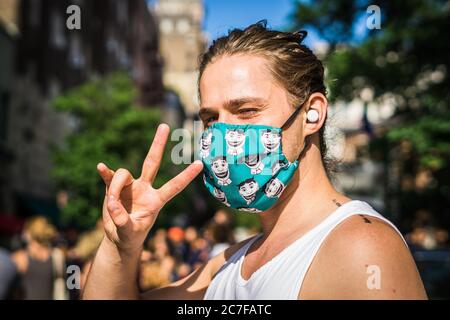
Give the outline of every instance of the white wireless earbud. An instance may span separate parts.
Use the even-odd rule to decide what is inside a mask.
[[[307,113],[307,118],[308,122],[316,123],[319,119],[319,115],[318,111],[317,111],[313,109],[309,109]]]

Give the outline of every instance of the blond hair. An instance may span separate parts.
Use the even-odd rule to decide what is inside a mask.
[[[36,216],[31,218],[26,221],[24,227],[24,231],[29,235],[31,239],[36,241],[42,244],[50,244],[51,240],[55,237],[57,233],[56,229],[45,216]]]

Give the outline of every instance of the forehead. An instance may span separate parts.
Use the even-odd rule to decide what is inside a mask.
[[[247,96],[264,98],[268,99],[277,86],[271,75],[267,66],[267,60],[263,57],[255,55],[245,54],[238,54],[240,55],[222,56],[208,65],[204,71],[200,82],[201,106],[212,106],[221,105],[224,101],[236,99]]]

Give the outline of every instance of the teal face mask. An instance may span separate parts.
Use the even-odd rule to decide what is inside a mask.
[[[200,157],[204,165],[203,181],[209,192],[219,201],[228,206],[242,211],[253,212],[262,212],[272,207],[290,182],[298,165],[298,159],[293,162],[288,161],[282,150],[282,130],[292,122],[301,108],[299,107],[280,128],[271,126],[250,124],[240,125],[221,123],[214,123],[203,132],[200,141]]]

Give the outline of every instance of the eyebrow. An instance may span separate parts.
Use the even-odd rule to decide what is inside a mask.
[[[224,108],[228,109],[229,110],[235,110],[245,104],[250,103],[260,106],[267,104],[267,100],[259,97],[241,97],[243,98],[232,99],[227,101],[223,104]],[[199,117],[201,117],[207,115],[216,113],[213,108],[207,107],[201,107],[198,113]]]

